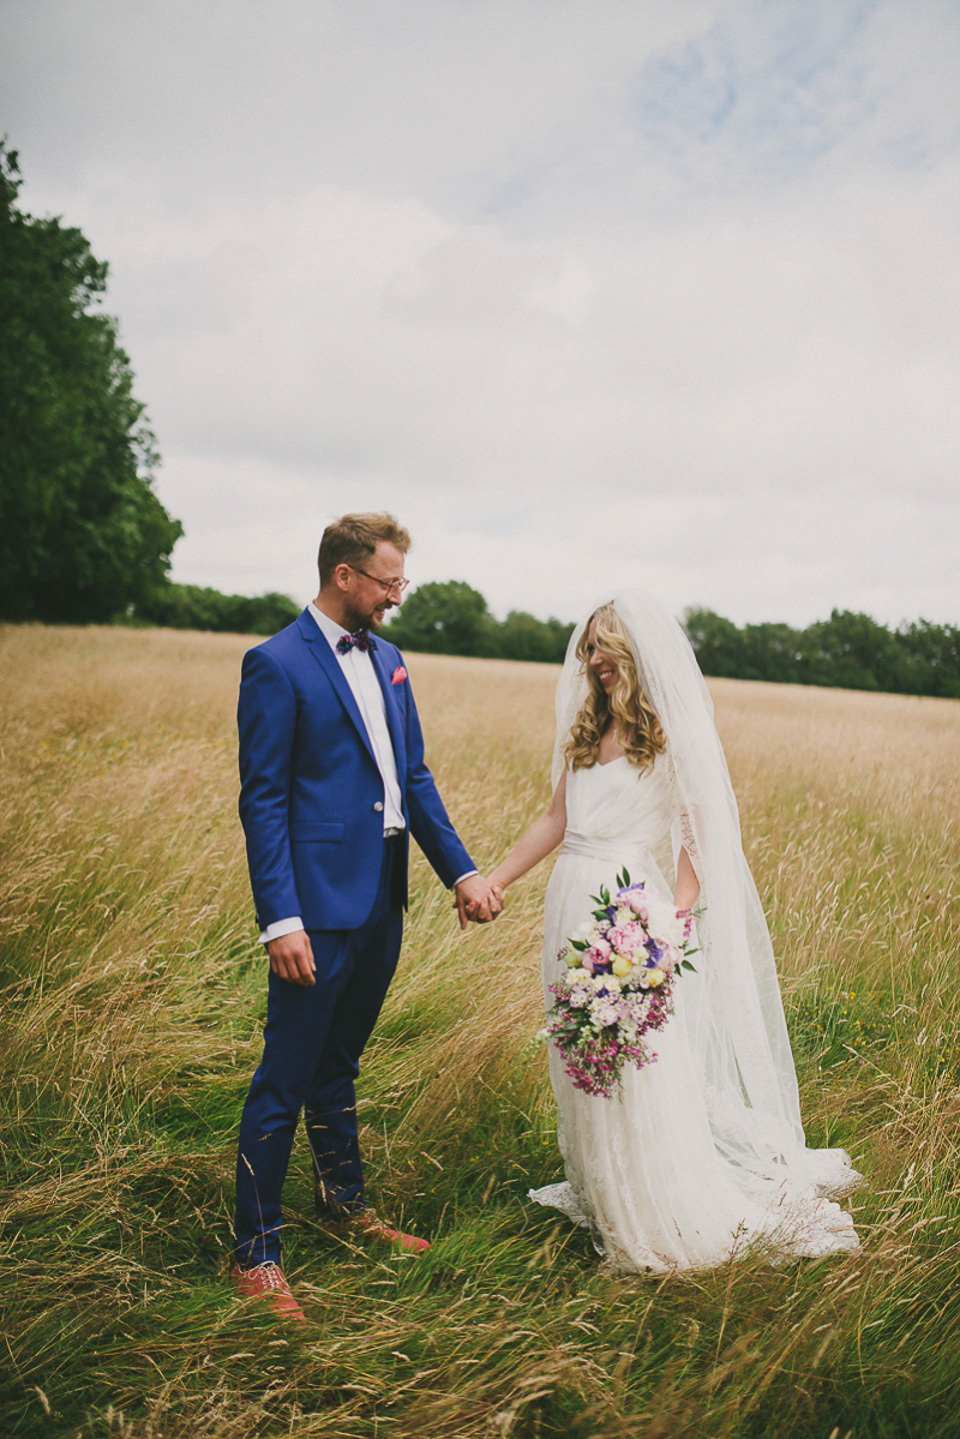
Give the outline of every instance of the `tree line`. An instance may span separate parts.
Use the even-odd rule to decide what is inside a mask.
[[[173,628],[270,636],[299,616],[300,607],[285,594],[273,592],[256,597],[226,594],[212,588],[167,581],[130,609],[123,617],[126,623]]]
[[[960,629],[919,620],[892,631],[863,613],[834,610],[829,618],[799,629],[778,621],[739,626],[708,609],[699,607],[687,610],[683,624],[705,675],[897,693],[960,698]],[[493,617],[482,594],[467,583],[454,580],[421,584],[391,616],[383,633],[401,648],[410,652],[555,663],[562,662],[574,625],[552,617],[542,621],[526,611],[512,610],[502,622]],[[162,594],[138,612],[145,623],[253,634],[271,634],[296,617],[300,608],[285,595],[275,594],[255,598],[223,595],[212,589],[168,583]]]
[[[711,676],[960,698],[960,629],[921,620],[892,631],[863,613],[834,610],[829,618],[800,629],[781,623],[746,624],[742,627],[708,609],[696,607],[685,612],[684,627],[704,674]],[[411,651],[561,662],[574,625],[554,619],[540,621],[525,612],[512,611],[502,623],[491,617],[484,596],[462,581],[421,585],[391,618],[385,633],[400,646]]]
[[[863,613],[833,610],[829,618],[802,628],[771,622],[738,626],[708,609],[694,607],[686,612],[684,626],[705,675],[804,684],[896,693],[960,698],[960,628],[920,620],[891,630]]]

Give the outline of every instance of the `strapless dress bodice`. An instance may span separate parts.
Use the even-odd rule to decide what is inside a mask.
[[[650,769],[641,772],[623,756],[606,764],[568,771],[566,782],[567,824],[563,842],[563,852],[629,863],[630,859],[653,851],[669,832],[676,810],[675,792],[666,755],[659,755]]]

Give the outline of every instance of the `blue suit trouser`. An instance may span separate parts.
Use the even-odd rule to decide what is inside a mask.
[[[378,892],[371,914],[358,930],[308,931],[316,966],[315,985],[302,986],[283,980],[270,971],[263,1057],[252,1081],[242,1115],[237,1166],[236,1254],[239,1262],[248,1265],[279,1260],[282,1192],[299,1115],[303,1109],[314,1169],[318,1210],[335,1219],[364,1208],[363,1177],[359,1151],[355,1088],[360,1057],[375,1024],[398,962],[404,914],[400,897],[404,836],[385,840]]]

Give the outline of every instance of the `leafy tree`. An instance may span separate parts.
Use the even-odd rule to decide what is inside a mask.
[[[782,621],[745,625],[742,632],[742,657],[740,677],[744,678],[780,682],[802,682],[798,664],[800,657],[800,634]]]
[[[563,661],[573,625],[564,623],[552,617],[545,622],[524,611],[510,611],[502,625],[496,627],[495,643],[497,655],[508,659],[558,663]]]
[[[895,666],[895,643],[890,632],[866,614],[833,609],[829,620],[817,622],[804,631],[801,646],[801,676],[809,682],[853,689],[877,690],[890,688]]]
[[[960,698],[960,629],[954,626],[937,626],[923,619],[899,629],[895,635],[897,654],[897,689],[905,693],[924,694],[949,698]]]
[[[695,607],[687,610],[684,620],[684,627],[704,674],[723,677],[742,677],[744,665],[744,645],[741,633],[735,624],[708,609]]]
[[[107,265],[95,258],[84,235],[55,218],[37,219],[16,209],[21,182],[16,153],[0,141],[0,618],[82,622],[107,620],[161,586],[168,570],[170,553],[183,527],[168,515],[153,491],[151,476],[158,459],[140,405],[132,393],[133,378],[127,357],[118,344],[115,322],[97,307],[106,285]]]
[[[463,581],[427,582],[418,587],[392,617],[386,632],[391,641],[409,650],[430,653],[489,656],[495,652],[494,632],[495,622],[489,612],[485,597]]]

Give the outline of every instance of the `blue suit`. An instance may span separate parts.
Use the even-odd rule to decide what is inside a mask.
[[[307,609],[294,623],[244,656],[238,709],[241,816],[258,923],[262,926],[299,914],[312,942],[317,983],[309,988],[284,981],[271,971],[263,1055],[243,1110],[237,1171],[237,1253],[242,1263],[279,1259],[280,1198],[300,1109],[304,1109],[321,1211],[336,1217],[363,1207],[363,1180],[358,1147],[354,1084],[362,1051],[375,1022],[398,960],[407,890],[408,841],[411,832],[447,887],[475,867],[448,818],[424,759],[422,732],[409,681],[403,676],[401,652],[380,636],[370,657],[383,694],[407,829],[389,841],[383,835],[384,784],[358,707],[338,659]]]

